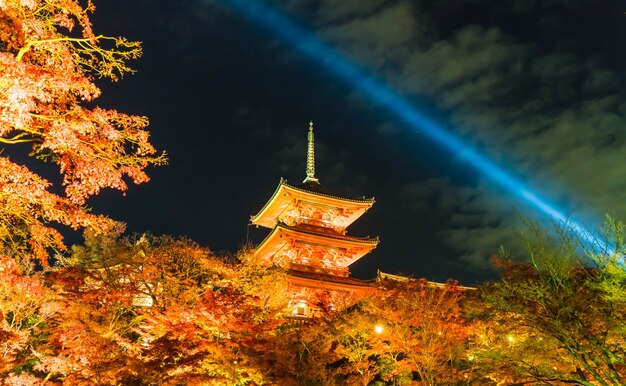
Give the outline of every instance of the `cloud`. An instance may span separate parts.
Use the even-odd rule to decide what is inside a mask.
[[[389,1],[385,0],[330,0],[332,1],[318,2],[319,6],[316,11],[316,19],[321,20],[326,23],[331,22],[340,22],[343,20],[352,20],[364,17],[375,12],[385,5]]]
[[[626,218],[626,201],[621,199],[626,186],[626,105],[622,78],[592,58],[564,50],[560,41],[548,36],[539,44],[523,40],[495,23],[491,26],[469,25],[451,30],[442,30],[431,21],[436,19],[413,2],[397,1],[390,2],[372,1],[361,9],[360,2],[321,1],[314,18],[318,33],[360,64],[370,69],[409,97],[432,101],[449,119],[454,130],[507,169],[513,170],[540,194],[559,204],[573,215],[593,225],[607,212],[619,218]],[[460,262],[481,269],[486,269],[488,254],[504,242],[516,244],[514,234],[519,228],[519,212],[528,209],[504,193],[480,175],[476,183],[462,186],[445,179],[418,181],[401,189],[399,199],[412,201],[411,208],[417,213],[424,212],[424,202],[434,202],[441,222],[441,234],[453,248],[459,251]],[[509,13],[530,12],[533,7],[549,6],[555,9],[577,7],[586,2],[552,1],[548,4],[509,0]],[[380,130],[393,134],[394,125],[381,125]],[[485,4],[476,0],[456,4]]]
[[[351,51],[358,59],[370,61],[370,64],[378,68],[387,66],[389,57],[388,53],[393,52],[406,52],[414,41],[423,33],[421,25],[412,14],[411,6],[406,3],[399,3],[387,7],[383,7],[376,13],[352,19],[342,24],[332,24],[322,28],[322,34],[328,39],[339,45],[340,47],[350,49],[350,47],[360,48],[364,42],[368,42],[366,50],[356,49]]]
[[[446,224],[436,233],[458,252],[458,256],[450,257],[454,264],[468,270],[480,272],[493,270],[490,261],[490,256],[498,251],[501,246],[516,252],[523,249],[518,235],[523,226],[523,217],[519,212],[514,210],[512,215],[503,216],[502,213],[510,214],[510,198],[501,192],[494,191],[492,187],[484,186],[484,182],[476,187],[465,187],[456,185],[448,178],[434,178],[420,181],[415,181],[405,186],[399,193],[400,199],[409,203],[408,207],[418,218],[436,215],[441,223]]]

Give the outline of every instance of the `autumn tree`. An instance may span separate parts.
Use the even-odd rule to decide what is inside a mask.
[[[379,374],[378,363],[378,355],[383,353],[382,343],[375,335],[374,327],[376,322],[376,318],[363,311],[357,305],[349,309],[326,314],[320,318],[306,321],[295,319],[282,326],[277,332],[276,350],[277,368],[276,375],[282,384],[325,385],[367,385]]]
[[[453,283],[438,284],[416,279],[400,281],[386,279],[378,283],[378,288],[371,295],[347,309],[328,311],[320,317],[306,322],[285,323],[278,332],[277,350],[285,354],[277,360],[283,370],[282,384],[297,383],[304,384],[345,385],[394,384],[398,385],[421,384],[425,385],[450,384],[464,381],[463,358],[464,343],[467,336],[466,329],[460,310],[460,303],[465,290]]]
[[[123,38],[100,35],[93,32],[89,17],[94,8],[92,1],[64,0],[1,0],[0,5],[0,143],[5,146],[23,144],[30,146],[31,156],[57,165],[62,175],[65,195],[52,192],[50,182],[10,158],[5,151],[0,157],[0,245],[2,252],[16,258],[22,271],[30,271],[32,260],[47,266],[49,249],[66,250],[61,234],[53,226],[54,222],[74,228],[90,228],[102,232],[112,227],[112,221],[103,216],[91,214],[84,205],[86,200],[104,188],[127,190],[127,178],[138,184],[149,180],[144,170],[148,165],[165,163],[165,155],[159,155],[148,141],[147,118],[91,106],[101,92],[94,83],[94,77],[116,79],[132,71],[126,61],[141,56],[140,44]]]
[[[482,322],[483,332],[473,344],[473,355],[480,369],[492,379],[509,382],[518,381],[557,382],[587,385],[622,385],[626,383],[626,275],[623,269],[623,247],[624,227],[621,223],[608,220],[609,238],[590,242],[581,238],[566,226],[558,226],[554,235],[534,225],[526,235],[529,256],[528,263],[515,263],[506,257],[496,260],[503,271],[502,280],[480,288],[480,308],[475,315],[478,323]]]
[[[123,237],[114,234],[87,234],[85,246],[74,246],[72,256],[60,260],[60,266],[47,274],[47,285],[64,305],[49,324],[51,334],[45,345],[66,367],[58,365],[52,379],[59,379],[65,384],[82,384],[97,379],[111,383],[155,385],[168,384],[221,384],[225,385],[259,383],[271,378],[272,362],[264,353],[273,343],[275,329],[284,321],[278,316],[285,307],[284,279],[283,271],[259,269],[244,250],[240,259],[219,258],[186,238],[146,235]]]
[[[382,328],[381,336],[388,342],[389,350],[393,354],[390,358],[396,373],[412,373],[421,384],[427,385],[450,384],[465,380],[462,363],[465,359],[463,355],[465,341],[468,335],[465,321],[461,314],[461,301],[474,289],[461,287],[453,281],[445,283],[435,283],[420,279],[412,279],[402,282],[387,279],[381,283],[382,287],[371,304],[371,311],[377,315]]]
[[[17,383],[28,384],[28,380],[34,378],[27,373],[32,372],[42,356],[35,348],[46,339],[43,331],[54,312],[53,302],[50,298],[50,292],[41,283],[39,275],[32,277],[21,275],[14,260],[0,254],[0,379]]]

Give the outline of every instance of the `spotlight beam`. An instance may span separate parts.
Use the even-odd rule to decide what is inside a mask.
[[[299,26],[279,11],[258,0],[221,0],[226,4],[237,10],[243,15],[292,45],[296,49],[319,64],[327,70],[339,77],[376,103],[382,105],[413,128],[418,129],[437,143],[453,153],[461,153],[466,162],[489,179],[558,223],[567,227],[593,248],[610,253],[615,252],[596,235],[577,222],[567,216],[554,205],[533,192],[530,188],[488,158],[478,153],[463,142],[460,138],[448,131],[440,124],[417,109],[404,98],[375,77],[369,75],[361,68],[353,63],[330,46],[319,39],[312,33]]]

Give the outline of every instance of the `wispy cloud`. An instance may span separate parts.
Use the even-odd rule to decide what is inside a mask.
[[[448,117],[453,129],[496,161],[515,172],[543,195],[560,204],[569,212],[592,225],[606,213],[622,218],[626,217],[626,202],[622,198],[626,185],[626,102],[622,77],[593,59],[564,49],[556,37],[548,37],[540,44],[521,39],[495,23],[491,26],[469,25],[443,31],[439,29],[433,15],[412,1],[338,1],[326,0],[301,8],[295,1],[287,6],[300,17],[308,14],[318,33],[356,61],[375,72],[409,98],[432,101]],[[424,200],[430,203],[430,213],[441,217],[441,234],[459,253],[462,262],[480,269],[488,269],[488,254],[505,241],[514,248],[519,213],[526,210],[521,203],[504,196],[492,185],[478,176],[477,183],[461,185],[442,179],[417,181],[398,190],[402,200],[414,200],[410,207],[417,213],[423,212]],[[495,14],[536,11],[536,7],[571,8],[585,2],[552,1],[548,3],[508,0],[508,11],[499,6],[490,11]],[[394,124],[382,125],[382,132],[393,133]],[[481,1],[456,1],[458,7]]]

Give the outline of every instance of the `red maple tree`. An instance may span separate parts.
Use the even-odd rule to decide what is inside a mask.
[[[25,166],[17,164],[4,153],[0,158],[0,244],[4,253],[16,258],[22,271],[28,271],[33,260],[48,265],[48,248],[65,249],[62,236],[51,224],[56,223],[75,228],[90,228],[103,232],[112,226],[112,221],[103,216],[91,214],[84,205],[86,200],[104,188],[127,190],[127,178],[138,184],[149,180],[144,170],[149,164],[162,164],[167,161],[164,154],[159,155],[148,141],[147,118],[85,105],[101,95],[93,77],[105,77],[115,80],[132,71],[125,62],[141,56],[140,44],[123,38],[97,35],[92,31],[89,15],[95,8],[89,0],[83,6],[76,0],[0,0],[0,145],[31,144],[31,156],[58,165],[65,189],[65,195],[53,193],[49,182]]]

